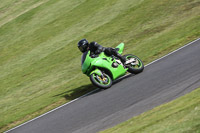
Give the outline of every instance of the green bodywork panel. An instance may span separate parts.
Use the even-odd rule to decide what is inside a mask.
[[[120,43],[116,48],[120,48],[119,49],[118,53],[121,54],[123,53],[124,47],[124,43]]]
[[[119,64],[117,68],[112,67],[112,63],[117,61],[114,59],[113,61],[112,58],[104,54],[104,52],[102,52],[99,56],[95,58],[92,58],[88,55],[90,55],[90,51],[87,51],[89,52],[83,54],[82,61],[82,72],[88,76],[89,76],[94,73],[95,73],[100,76],[102,74],[100,70],[101,68],[108,70],[112,75],[111,74],[113,80],[117,79],[117,78],[126,74],[127,68],[124,68],[122,64]],[[124,44],[122,43],[115,48],[119,48],[119,51],[117,51],[121,54],[122,53],[124,48]]]
[[[94,73],[95,73],[99,76],[103,75],[102,74],[102,73],[97,67],[96,69],[92,71],[89,75],[93,74]]]

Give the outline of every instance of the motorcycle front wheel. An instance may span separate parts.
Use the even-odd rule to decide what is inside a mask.
[[[125,57],[127,61],[133,59],[134,59],[134,61],[128,64],[127,65],[126,67],[128,68],[128,72],[135,74],[141,73],[144,69],[144,66],[142,61],[136,56],[131,54],[128,54],[123,56]]]
[[[109,75],[108,75],[104,73],[102,78],[101,76],[100,76],[95,73],[94,73],[90,75],[90,79],[93,84],[94,85],[99,88],[104,89],[110,88],[112,85],[112,80]]]

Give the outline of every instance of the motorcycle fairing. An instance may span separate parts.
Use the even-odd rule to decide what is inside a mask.
[[[100,77],[100,73],[98,69],[102,69],[101,68],[105,69],[109,71],[113,80],[117,79],[117,78],[126,74],[127,68],[124,68],[122,64],[119,64],[117,68],[112,67],[112,63],[115,62],[116,62],[116,60],[111,58],[111,57],[105,55],[103,51],[99,56],[100,57],[92,58],[88,55],[90,55],[90,51],[87,52],[85,52],[82,57],[82,72],[88,76],[89,76],[93,73],[95,73],[99,75]],[[121,54],[123,51],[124,47],[124,43],[119,44],[116,48],[120,49],[119,50],[118,52]]]

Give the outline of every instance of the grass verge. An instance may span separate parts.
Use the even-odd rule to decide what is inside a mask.
[[[114,127],[101,132],[102,133],[140,133],[150,133],[148,132],[155,133],[161,133],[159,132],[166,133],[195,133],[193,132],[199,133],[200,131],[200,97],[199,92],[200,94],[200,88],[199,88],[190,93],[175,100],[155,108],[150,111],[144,113],[129,120],[118,125]]]

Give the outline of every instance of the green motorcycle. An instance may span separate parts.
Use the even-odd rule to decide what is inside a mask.
[[[126,59],[126,63],[124,64],[116,57],[112,56],[108,56],[102,52],[100,53],[98,57],[94,58],[91,58],[90,55],[90,51],[85,51],[87,52],[83,53],[81,61],[82,63],[82,72],[88,76],[89,76],[92,83],[96,86],[103,89],[106,89],[112,86],[112,82],[120,77],[124,76],[127,72],[127,71],[134,74],[137,74],[143,71],[144,67],[143,63],[142,62],[137,56],[130,54],[124,55],[124,56]],[[118,51],[118,53],[122,54],[124,47],[124,43],[120,43],[116,48]]]

